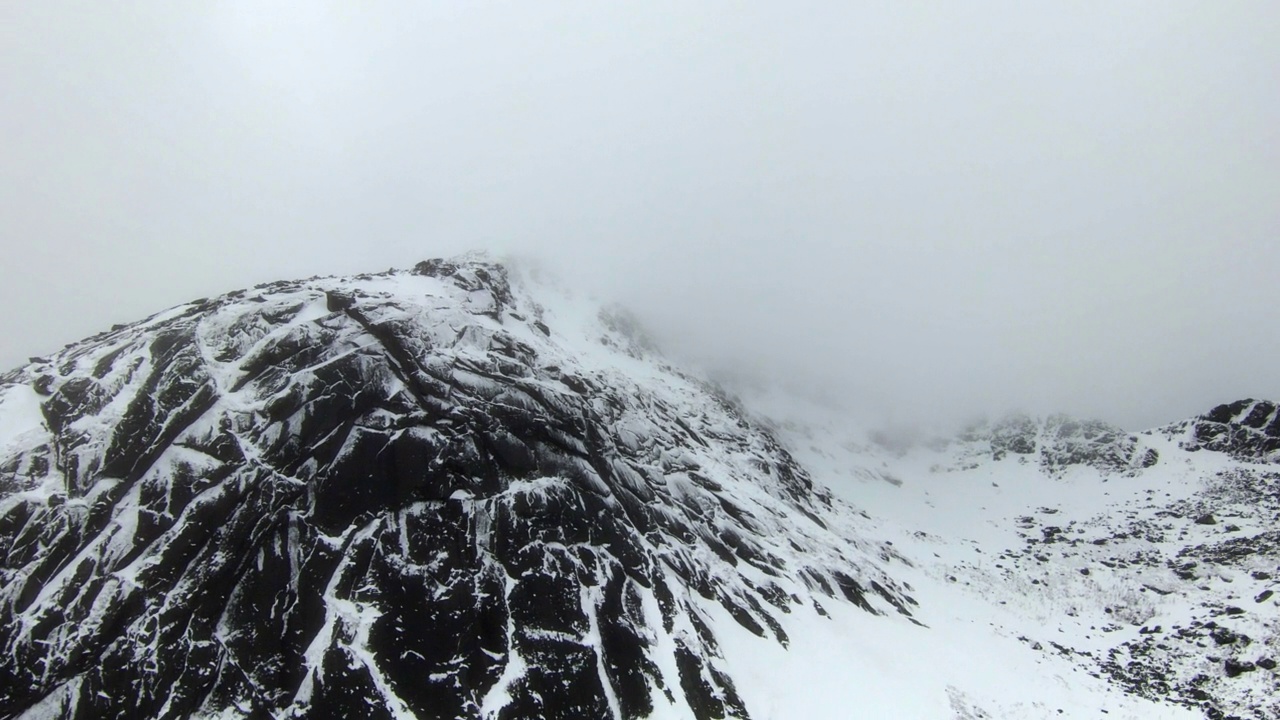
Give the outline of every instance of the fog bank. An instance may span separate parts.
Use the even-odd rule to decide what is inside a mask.
[[[895,422],[1022,408],[1099,416],[1135,429],[1174,420],[1242,396],[1280,398],[1277,268],[1280,260],[1280,7],[1274,3],[1089,2],[1058,6],[981,2],[928,7],[897,3],[648,3],[633,7],[585,3],[229,2],[192,6],[147,1],[125,5],[58,1],[16,4],[0,13],[0,243],[0,364],[8,368],[89,334],[187,300],[279,278],[378,270],[477,248],[538,258],[572,281],[631,307],[677,355],[813,388]]]

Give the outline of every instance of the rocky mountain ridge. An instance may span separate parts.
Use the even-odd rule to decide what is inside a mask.
[[[965,428],[957,438],[957,443],[968,446],[966,455],[977,457],[989,455],[992,460],[998,461],[1010,455],[1032,457],[1046,473],[1059,474],[1074,465],[1088,465],[1104,472],[1135,472],[1155,465],[1159,458],[1158,452],[1142,443],[1140,437],[1099,420],[1080,420],[1059,413],[1043,419],[1036,419],[1024,414],[1014,414],[992,423],[979,423]]]
[[[748,715],[707,619],[713,607],[756,636],[787,644],[779,617],[838,603],[908,619],[913,599],[880,568],[898,559],[892,549],[858,540],[857,515],[830,498],[771,436],[705,385],[652,359],[623,317],[555,315],[522,291],[502,265],[466,259],[424,262],[408,272],[279,283],[192,303],[74,345],[0,379],[0,410],[6,429],[0,466],[0,717],[132,718],[229,717],[744,717]]]

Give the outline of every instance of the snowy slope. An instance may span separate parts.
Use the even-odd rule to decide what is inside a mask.
[[[747,403],[777,417],[777,432],[818,480],[871,513],[882,538],[917,563],[918,572],[897,574],[912,585],[922,608],[915,616],[937,633],[927,648],[958,650],[962,663],[918,663],[913,675],[920,687],[956,688],[969,699],[974,717],[1097,717],[1280,718],[1280,686],[1273,661],[1280,657],[1276,590],[1280,573],[1280,468],[1266,462],[1280,435],[1275,404],[1245,400],[1165,428],[1131,435],[1097,422],[1016,417],[974,426],[956,438],[863,432],[837,412],[788,398],[759,393]]]

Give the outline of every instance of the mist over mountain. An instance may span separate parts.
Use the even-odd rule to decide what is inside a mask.
[[[239,0],[208,6],[73,7],[57,0],[14,7],[0,32],[0,82],[13,99],[1,115],[0,212],[4,260],[0,265],[0,366],[9,367],[155,309],[287,277],[354,274],[482,248],[541,259],[573,283],[630,307],[673,352],[768,377],[789,376],[894,422],[1018,409],[1097,416],[1136,430],[1194,414],[1226,398],[1280,396],[1270,361],[1280,349],[1269,322],[1280,295],[1270,275],[1280,265],[1277,143],[1280,9],[1262,2],[1211,8],[1189,2],[1020,7],[991,1],[928,9],[905,5],[773,7],[662,1],[631,7],[387,3],[357,8],[327,0],[305,8]]]

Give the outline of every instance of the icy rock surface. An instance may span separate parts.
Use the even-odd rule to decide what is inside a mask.
[[[622,314],[600,314],[553,293],[545,304],[501,265],[466,259],[424,262],[409,272],[280,283],[195,302],[88,339],[0,378],[0,717],[133,718],[221,717],[634,718],[658,714],[703,718],[748,716],[707,615],[722,610],[750,633],[787,644],[779,618],[836,602],[903,619],[915,601],[879,569],[893,551],[857,539],[860,516],[819,488],[774,438],[706,384],[666,367]]]

